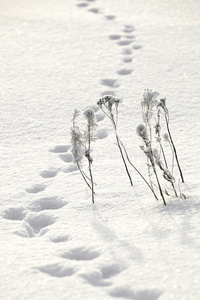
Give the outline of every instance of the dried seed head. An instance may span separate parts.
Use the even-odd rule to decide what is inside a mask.
[[[166,132],[163,136],[164,140],[168,142],[170,142],[169,136]]]
[[[163,175],[163,177],[168,181],[172,183],[175,182],[175,179],[172,175],[168,169],[164,169],[163,172],[164,170]]]
[[[88,126],[90,126],[90,130],[92,130],[96,128],[97,126],[96,122],[96,118],[94,112],[92,108],[90,108],[86,109],[83,113],[83,114],[86,119],[88,123]]]
[[[139,137],[140,136],[143,140],[147,140],[147,132],[145,126],[143,124],[139,124],[141,125],[138,125],[136,131]]]
[[[158,92],[147,89],[144,92],[142,102],[141,100],[142,105],[144,105],[148,107],[148,109],[152,109],[153,107],[157,105],[158,101],[156,99],[159,94]]]
[[[78,127],[74,128],[71,128],[71,141],[72,147],[71,151],[73,156],[73,159],[74,163],[80,163],[83,157],[83,148],[81,138],[82,138],[82,134],[80,132]]]
[[[100,99],[97,103],[97,105],[99,105],[101,109],[102,107],[102,105],[106,105],[107,108],[110,112],[112,109],[113,104],[115,104],[117,108],[118,107],[120,100],[111,95],[106,95]]]
[[[160,135],[161,127],[159,123],[156,123],[155,127],[154,125],[155,131],[155,133],[159,135]]]

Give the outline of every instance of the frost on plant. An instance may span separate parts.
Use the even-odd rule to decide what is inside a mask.
[[[175,179],[173,175],[174,163],[174,156],[175,156],[177,163],[178,168],[183,182],[183,177],[178,160],[176,149],[174,145],[169,127],[169,112],[166,105],[166,98],[164,98],[157,100],[159,93],[148,89],[144,91],[143,97],[141,101],[142,111],[142,115],[144,123],[139,125],[136,130],[138,135],[142,140],[144,144],[140,147],[146,156],[151,187],[155,190],[157,187],[163,200],[164,204],[166,204],[164,193],[168,195],[170,194],[169,189],[163,188],[163,184],[160,177],[159,172],[162,172],[162,176],[166,181],[170,183],[175,196],[178,196],[176,191],[175,184]],[[171,163],[165,152],[163,145],[163,141],[169,143],[172,150]],[[163,127],[168,130],[163,136],[161,136],[161,131]],[[156,182],[154,183],[152,179],[151,171],[155,176]],[[171,165],[171,172],[169,169],[169,165]],[[153,135],[153,129],[154,128],[155,132]]]
[[[127,174],[130,181],[131,185],[133,185],[132,179],[130,173],[128,169],[127,162],[128,162],[137,173],[143,180],[147,185],[157,200],[157,196],[155,194],[153,189],[141,173],[135,166],[131,161],[128,154],[126,149],[118,135],[117,129],[118,115],[118,108],[120,101],[116,98],[112,96],[108,95],[109,96],[105,96],[98,101],[97,103],[106,116],[110,119],[112,123],[114,128],[117,145],[119,149],[125,168]],[[141,137],[142,135],[145,140],[147,137],[147,133],[145,127],[142,125],[138,128],[138,132],[139,130]]]
[[[156,99],[159,94],[158,92],[149,90],[150,89],[146,89],[144,92],[143,97],[141,101],[142,110],[142,114],[144,123],[148,123],[153,115],[153,109],[158,103],[158,101]]]
[[[84,151],[82,141],[82,135],[79,128],[76,123],[76,120],[79,115],[80,114],[78,110],[75,110],[74,113],[72,121],[73,122],[73,126],[71,129],[71,138],[72,150],[73,159],[74,163],[79,164],[81,161],[83,157]]]
[[[94,204],[94,184],[92,172],[92,164],[93,160],[91,156],[91,144],[94,139],[93,138],[94,132],[97,126],[96,121],[96,120],[93,109],[89,108],[84,111],[83,115],[86,121],[86,130],[81,132],[79,127],[77,124],[77,119],[80,115],[80,112],[77,110],[74,111],[72,122],[73,125],[71,129],[71,138],[72,150],[73,160],[74,162],[77,166],[84,180],[92,192],[92,201]],[[87,157],[89,175],[86,174],[82,169],[81,163],[85,155],[86,159]]]

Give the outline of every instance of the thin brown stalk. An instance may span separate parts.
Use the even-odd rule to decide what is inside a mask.
[[[174,144],[173,141],[170,130],[169,125],[169,116],[168,119],[165,111],[165,117],[167,129],[169,136],[171,144],[172,145],[176,160],[177,164],[180,174],[182,181],[184,184],[184,179],[183,177],[182,170],[181,170],[178,158],[176,149]]]
[[[154,195],[154,196],[156,199],[157,201],[158,199],[153,189],[144,177],[140,172],[132,163],[130,160],[130,159],[126,150],[124,146],[120,140],[120,142],[123,148],[126,155],[127,159],[130,164],[141,177],[145,182],[148,186]]]

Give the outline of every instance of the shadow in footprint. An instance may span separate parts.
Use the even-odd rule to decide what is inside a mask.
[[[109,38],[111,40],[118,40],[122,37],[120,35],[114,34],[112,35],[110,35]]]
[[[99,129],[98,131],[97,129],[97,134],[96,134],[98,139],[103,139],[107,137],[108,135],[108,133],[106,129]]]
[[[136,291],[128,287],[119,287],[114,289],[112,289],[114,290],[108,293],[113,297],[131,299],[136,300],[147,300],[145,299],[152,300],[156,300],[161,296],[162,292],[154,289],[147,289]]]
[[[133,42],[130,40],[122,40],[116,43],[120,46],[126,46],[131,44]]]
[[[88,11],[93,13],[97,14],[101,11],[97,8],[90,8],[92,9],[88,9]]]
[[[24,190],[28,193],[38,193],[44,191],[46,187],[45,186],[44,184],[36,184],[31,187]]]
[[[125,57],[124,59],[123,57],[123,62],[128,63],[132,62],[133,59],[130,57]]]
[[[105,117],[105,115],[103,114],[96,114],[96,118],[97,122],[98,122],[102,121]]]
[[[84,2],[82,3],[78,3],[77,6],[80,7],[87,7],[88,5],[89,4]]]
[[[73,161],[73,157],[72,154],[60,154],[59,157],[60,159],[67,163],[71,163]]]
[[[119,265],[115,264],[110,264],[112,265],[107,265],[102,267],[101,269],[102,275],[104,279],[110,278],[119,274],[123,270]]]
[[[124,75],[128,75],[132,73],[133,71],[133,69],[123,69],[125,68],[122,69],[117,72],[118,74],[123,76]]]
[[[116,18],[116,16],[112,15],[107,15],[104,17],[108,20],[112,20]]]
[[[51,264],[39,267],[37,269],[42,272],[49,275],[50,276],[57,277],[61,277],[72,276],[75,272],[75,270],[74,269],[64,265],[60,263],[53,263],[55,264]]]
[[[113,79],[102,79],[101,82],[102,85],[109,86],[109,87],[116,88],[120,87],[120,85],[118,81],[119,80]]]
[[[130,39],[135,39],[135,35],[125,35],[125,38]]]
[[[31,210],[35,211],[50,210],[56,210],[61,208],[67,205],[68,203],[65,201],[56,196],[52,197],[44,197],[39,199],[32,202]]]
[[[49,149],[49,152],[58,153],[64,153],[68,151],[71,147],[70,145],[58,145],[54,147]]]
[[[97,270],[95,270],[90,273],[85,274],[81,274],[80,277],[84,278],[88,283],[94,286],[110,286],[112,283],[103,279],[101,271]]]
[[[74,248],[67,252],[65,252],[62,254],[61,255],[62,258],[73,260],[82,261],[89,261],[99,257],[100,255],[100,253],[98,251],[91,249],[83,247],[76,247],[78,248]]]
[[[87,107],[84,109],[92,108],[95,113],[99,111],[99,109],[100,109],[98,105],[92,105]]]
[[[46,227],[55,223],[56,221],[55,217],[52,216],[44,212],[41,212],[37,214],[33,214],[31,213],[26,216],[25,221],[30,225],[33,230],[33,231],[35,234],[39,234],[42,229]]]
[[[51,240],[53,243],[61,243],[69,241],[69,239],[70,239],[68,235],[57,235],[59,236],[52,237]]]
[[[40,175],[41,177],[46,178],[51,178],[56,177],[57,173],[58,175],[59,170],[45,170],[41,172]]]
[[[2,216],[4,219],[13,220],[20,220],[20,221],[24,219],[26,215],[26,211],[25,210],[23,207],[9,207],[11,208],[7,208],[2,215]]]
[[[142,46],[137,44],[138,45],[135,44],[135,46],[134,44],[132,48],[135,50],[138,50],[142,48]]]
[[[129,55],[133,54],[133,53],[132,49],[127,48],[123,50],[122,54],[125,55]]]
[[[131,25],[127,25],[123,26],[126,27],[122,30],[126,33],[132,33],[134,31],[134,27]]]

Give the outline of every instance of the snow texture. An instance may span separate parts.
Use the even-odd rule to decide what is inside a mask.
[[[1,35],[0,59],[1,63],[0,100],[1,105],[0,116],[1,123],[0,138],[1,193],[0,224],[1,241],[0,250],[0,299],[11,300],[83,300],[108,300],[121,299],[144,300],[200,300],[200,185],[199,181],[200,163],[199,157],[200,125],[199,121],[200,41],[200,2],[196,0],[135,0],[42,0],[1,1],[1,16],[0,21]],[[139,147],[140,141],[135,128],[142,123],[141,100],[145,88],[158,91],[160,96],[167,99],[167,105],[170,112],[170,126],[186,182],[180,186],[187,199],[168,197],[166,208],[160,199],[156,201],[147,187],[134,171],[130,170],[134,185],[130,186],[115,140],[112,125],[96,104],[101,97],[108,94],[121,99],[119,106],[118,132],[132,160],[142,174],[147,175],[144,155]],[[95,183],[95,204],[92,204],[90,192],[73,162],[70,131],[74,108],[82,113],[89,108],[93,109],[98,125],[92,149],[94,179]]]

